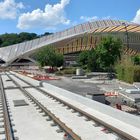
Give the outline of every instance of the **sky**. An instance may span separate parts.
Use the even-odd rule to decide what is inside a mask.
[[[124,20],[134,22],[140,24],[140,0],[0,0],[0,34],[9,33],[31,32],[39,34],[42,34],[46,32],[57,32],[88,21],[102,20],[105,19]]]

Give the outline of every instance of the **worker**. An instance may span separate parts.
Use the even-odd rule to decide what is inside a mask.
[[[63,139],[64,140],[72,140],[72,138],[69,134],[65,133]]]
[[[66,132],[63,137],[63,140],[68,140]]]

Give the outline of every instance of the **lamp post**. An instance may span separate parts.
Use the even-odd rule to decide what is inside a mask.
[[[128,33],[127,26],[125,22],[124,22],[121,24],[125,26],[126,35],[127,39],[127,49],[129,49],[129,38]]]

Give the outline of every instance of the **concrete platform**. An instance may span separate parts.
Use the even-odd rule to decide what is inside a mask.
[[[56,100],[53,100],[43,95],[42,93],[38,92],[34,89],[28,89],[30,88],[26,89],[29,93],[37,99],[46,107],[53,113],[62,121],[68,126],[77,134],[82,138],[80,139],[87,140],[101,140],[99,139],[106,140],[115,140],[117,137],[113,134],[107,134],[101,131],[103,128],[102,126],[96,127],[95,128],[93,124],[96,124],[92,121],[85,121],[85,117],[79,117],[77,113],[72,113],[72,110],[66,109],[68,108],[61,105],[63,104],[57,104],[59,103],[54,101]]]
[[[17,86],[11,81],[9,81],[9,79],[6,75],[2,75],[2,78],[4,82],[4,88],[8,88],[15,87]]]
[[[44,88],[41,88],[44,90],[62,99],[63,100],[68,102],[82,110],[98,118],[115,127],[137,138],[138,139],[140,139],[140,118],[121,111],[114,109],[110,107],[91,100],[75,94],[71,92],[65,90],[46,83],[44,83]],[[76,128],[76,126],[75,124],[71,122],[67,122],[72,128],[73,129],[83,137],[88,139],[88,138],[91,139],[91,137],[87,137],[85,133],[83,132],[89,131],[88,134],[92,133],[90,132],[88,129],[83,131],[83,129]],[[65,112],[65,108],[64,110],[59,112],[59,109],[53,111],[59,114],[56,114],[61,116],[63,120],[68,121],[72,121],[72,119],[64,120],[66,119],[71,115],[67,113],[69,112]],[[33,89],[29,89],[27,90],[32,90],[32,95],[34,92],[34,96],[37,96],[35,97],[40,99],[39,100],[47,105],[46,97],[44,97],[38,93],[36,93]],[[37,84],[39,84],[39,82],[24,76],[21,77],[27,80],[36,85]],[[101,139],[110,139],[114,138],[115,140],[114,134],[112,138],[112,135],[105,134]],[[74,121],[80,125],[81,125],[80,128],[84,128],[84,126],[82,126],[82,120],[80,120],[83,117],[79,118],[80,122],[79,121],[79,124],[77,119]],[[97,133],[95,132],[95,133],[92,137],[92,139],[95,135],[95,139],[97,138],[98,140],[98,132]],[[47,104],[51,110],[51,106],[48,105],[52,104],[51,103]],[[100,131],[99,136],[100,135],[102,135],[102,131]],[[74,118],[74,116],[71,116],[71,118]],[[98,131],[98,127],[95,131]],[[68,116],[64,116],[67,114],[68,114]],[[85,126],[88,128],[89,128],[89,126]],[[105,136],[110,136],[109,138]],[[54,104],[53,102],[52,106]],[[64,114],[62,113],[63,111],[64,113]],[[92,131],[93,134],[94,131],[93,131]]]
[[[57,127],[53,127],[49,124],[53,123],[51,121],[49,122],[46,121],[46,117],[43,117],[36,109],[33,104],[30,103],[26,97],[22,94],[20,90],[16,89],[12,90],[6,90],[6,95],[9,103],[10,109],[12,115],[13,121],[14,119],[13,123],[15,124],[14,129],[18,130],[17,131],[15,134],[19,139],[20,140],[43,140],[47,139],[52,140],[62,140],[64,134],[62,133],[58,133],[55,131],[59,128]],[[15,107],[13,101],[14,100],[21,100],[21,99],[25,100],[29,105],[27,106],[23,106]]]

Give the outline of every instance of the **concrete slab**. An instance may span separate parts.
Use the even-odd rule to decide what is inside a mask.
[[[24,87],[29,86],[27,84],[18,79],[12,75],[10,76],[19,83],[21,84],[19,85],[26,86]]]
[[[123,131],[128,133],[129,134],[130,134],[138,139],[140,139],[140,118],[129,114],[112,108],[96,102],[85,98],[63,89],[57,87],[46,83],[43,84],[45,88],[41,88],[44,90],[48,92],[53,95],[54,95],[63,100],[69,103],[90,114],[105,121],[107,123],[114,126],[115,127],[122,130]],[[40,101],[44,102],[44,97],[38,93],[31,91],[33,93],[37,93],[33,95],[38,97],[35,98],[39,98]],[[34,81],[37,85],[37,82],[32,79],[22,76],[25,79],[29,81],[34,84]],[[67,118],[65,115],[67,113],[64,111],[64,116],[65,116],[63,119]],[[62,114],[63,110],[60,115],[60,113],[59,111],[60,117],[64,117],[63,116]],[[78,130],[77,131],[77,132],[81,129],[76,129],[74,125],[73,128],[74,129]],[[83,134],[80,134],[84,137],[83,135],[84,133],[82,128],[82,130]],[[58,109],[53,112],[57,112]],[[45,100],[46,106],[47,104]],[[84,126],[81,127],[84,128]],[[50,105],[49,107],[51,108]],[[77,120],[76,123],[78,122]],[[82,124],[81,122],[80,125]],[[101,132],[100,133],[101,135]]]
[[[27,104],[25,100],[20,100],[22,99],[18,100],[13,100],[14,105],[15,107],[20,106],[25,106],[29,105],[28,102]]]
[[[77,117],[79,116],[75,113],[72,113],[70,109],[67,109],[67,107],[63,107],[62,105],[48,97],[44,96],[43,94],[39,92],[34,89],[29,89],[28,87],[27,91],[38,100],[45,106],[53,113],[62,121],[68,126],[77,134],[83,139],[86,140],[94,140],[92,139],[99,140],[99,139],[106,140],[112,140],[118,138],[113,134],[107,134],[101,131],[104,128],[100,127],[94,127],[92,121],[85,121],[85,118],[83,117]]]
[[[128,133],[129,134],[133,134],[131,135],[138,137],[136,138],[140,138],[140,129],[138,121],[139,122],[140,122],[140,118],[124,112],[117,110],[114,109],[105,105],[98,103],[94,101],[92,101],[88,99],[83,98],[80,95],[78,99],[78,95],[74,95],[73,94],[69,92],[69,95],[64,96],[64,93],[62,96],[62,90],[60,89],[61,92],[59,92],[59,88],[54,89],[55,87],[51,85],[48,84],[48,85],[45,84],[46,89],[43,89],[46,91],[64,100],[81,109],[94,116],[103,120],[109,124],[114,126],[119,129]],[[128,118],[126,118],[120,118],[117,116],[123,116]],[[97,108],[101,109],[99,110],[98,112]],[[112,116],[108,116],[111,115],[111,111],[112,112]],[[125,123],[124,119],[127,121]],[[100,112],[100,110],[102,110],[102,112]],[[75,97],[77,96],[77,98]],[[93,105],[94,103],[94,107]],[[106,114],[105,112],[106,110]],[[113,114],[114,112],[115,114]],[[120,120],[122,119],[122,121]],[[133,126],[132,124],[133,122]],[[94,108],[91,108],[92,107]],[[113,116],[114,115],[114,118]]]
[[[2,75],[2,78],[4,82],[4,88],[12,87],[16,87],[16,85],[11,81],[6,81],[10,79],[5,75]]]
[[[47,122],[45,117],[42,117],[42,116],[35,108],[26,98],[18,89],[14,89],[16,90],[7,90],[6,92],[7,98],[9,102],[11,113],[14,120],[15,127],[14,127],[17,131],[16,135],[17,135],[20,140],[42,140],[46,139],[53,140],[62,140],[63,137],[63,133],[56,133],[57,127],[52,127],[51,128],[50,123]],[[30,106],[14,107],[13,100],[18,100],[20,99],[24,99],[29,105]]]

